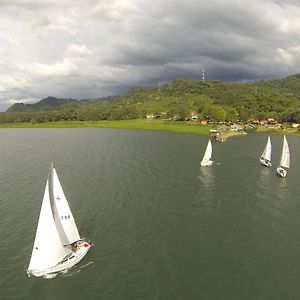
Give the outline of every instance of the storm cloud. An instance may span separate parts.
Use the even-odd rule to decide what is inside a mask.
[[[60,97],[89,98],[106,96],[121,93],[134,86],[153,86],[180,77],[200,79],[204,67],[207,78],[228,81],[245,81],[276,78],[299,72],[300,62],[300,5],[297,1],[287,0],[255,0],[251,1],[221,0],[204,1],[200,0],[113,0],[89,0],[85,1],[73,0],[0,0],[0,110],[4,110],[15,102],[33,102],[50,95]]]

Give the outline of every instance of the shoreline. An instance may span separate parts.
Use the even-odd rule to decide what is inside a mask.
[[[100,128],[123,129],[149,130],[168,131],[183,133],[189,133],[209,136],[210,129],[218,129],[218,126],[204,125],[195,122],[181,121],[182,122],[158,120],[132,119],[134,120],[92,121],[69,121],[34,123],[0,123],[0,129],[11,128]],[[271,128],[261,126],[252,132],[263,133],[271,133],[284,135],[300,136],[300,130],[291,128],[283,129],[271,127]],[[246,132],[238,133],[234,131],[228,130],[223,132],[224,138],[228,138],[236,136],[244,136]]]

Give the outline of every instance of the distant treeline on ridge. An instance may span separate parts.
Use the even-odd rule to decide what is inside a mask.
[[[246,121],[253,119],[262,120],[270,117],[280,122],[295,122],[300,123],[300,73],[283,79],[245,83],[226,83],[218,81],[200,81],[185,79],[177,79],[156,88],[133,88],[123,95],[96,99],[88,99],[82,100],[48,97],[34,104],[15,103],[5,112],[0,112],[0,123],[25,122],[38,123],[74,120],[81,121],[113,120],[145,118],[149,116],[171,120],[186,120],[195,115],[199,118],[217,122],[224,121],[236,122],[237,120]]]

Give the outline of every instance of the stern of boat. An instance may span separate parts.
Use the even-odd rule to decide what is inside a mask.
[[[272,165],[270,161],[266,161],[265,159],[261,158],[260,159],[260,164],[267,167],[271,167]]]
[[[277,174],[282,177],[285,178],[287,176],[287,172],[284,168],[280,167],[279,166],[276,170]]]
[[[85,256],[86,254],[89,250],[91,246],[89,243],[83,240],[81,240],[77,242],[77,249],[75,253],[80,256]]]

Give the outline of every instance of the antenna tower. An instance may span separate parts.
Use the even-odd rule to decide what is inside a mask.
[[[202,82],[205,82],[205,70],[203,68],[202,73]]]

